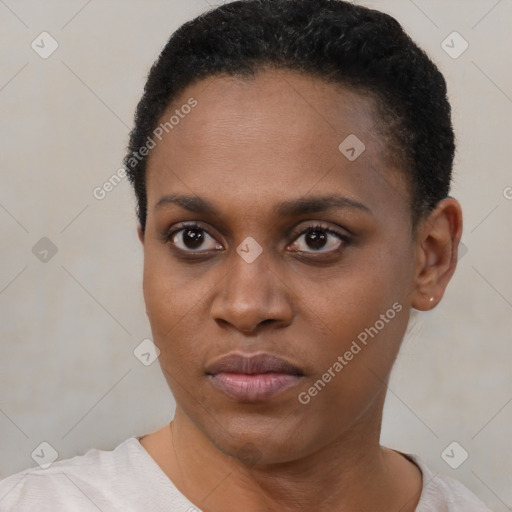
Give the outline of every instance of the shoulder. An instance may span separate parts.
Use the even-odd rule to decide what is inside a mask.
[[[491,512],[489,508],[473,493],[460,482],[442,473],[435,473],[431,471],[420,457],[409,454],[403,454],[417,465],[421,470],[423,477],[423,485],[421,497],[415,512]]]
[[[147,466],[146,474],[153,472],[159,477],[157,469],[144,455],[137,438],[129,438],[110,451],[95,449],[88,450],[85,454],[54,462],[51,466],[45,469],[39,468],[30,468],[10,476],[0,482],[0,511],[7,512],[21,511],[56,512],[74,510],[86,511],[111,510],[112,504],[122,505],[124,500],[129,499],[131,493],[137,493],[137,485],[142,483],[140,475],[136,476],[133,468]],[[154,475],[147,476],[154,479]]]

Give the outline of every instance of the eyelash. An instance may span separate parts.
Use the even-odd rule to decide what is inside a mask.
[[[321,224],[315,224],[292,234],[293,238],[293,243],[303,235],[307,234],[316,230],[321,231],[334,236],[342,242],[341,248],[346,247],[351,241],[347,235]],[[165,243],[171,243],[171,239],[178,233],[187,229],[195,229],[207,233],[211,238],[215,240],[215,237],[206,229],[196,222],[185,222],[180,224],[177,229],[173,229],[165,233],[161,240]],[[340,248],[324,252],[318,251],[294,251],[298,253],[311,254],[332,254],[340,251]],[[191,250],[187,251],[174,247],[174,249],[182,254],[189,255],[197,254],[200,255],[211,251],[195,251]]]

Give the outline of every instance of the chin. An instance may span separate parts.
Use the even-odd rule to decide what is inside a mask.
[[[314,451],[314,441],[308,442],[308,439],[322,438],[322,436],[309,435],[300,419],[286,418],[273,418],[256,415],[249,417],[238,415],[227,420],[223,420],[219,418],[211,418],[199,427],[203,433],[221,452],[242,462],[248,466],[276,464],[294,461]]]

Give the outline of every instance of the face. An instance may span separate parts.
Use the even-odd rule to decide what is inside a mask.
[[[222,451],[233,456],[251,445],[263,463],[290,461],[318,451],[341,438],[356,438],[379,426],[386,381],[407,326],[414,271],[414,251],[408,190],[402,173],[391,164],[371,100],[354,92],[290,71],[264,71],[251,80],[220,76],[203,80],[186,89],[162,118],[163,122],[192,98],[198,102],[163,136],[149,155],[147,171],[148,214],[144,238],[144,297],[155,343],[160,350],[159,362],[179,408],[195,427]]]

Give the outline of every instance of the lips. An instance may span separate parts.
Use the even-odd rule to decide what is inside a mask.
[[[207,367],[206,373],[215,387],[232,399],[239,401],[254,402],[268,400],[297,384],[304,374],[298,367],[283,359],[270,354],[245,355],[232,353],[217,360]]]

